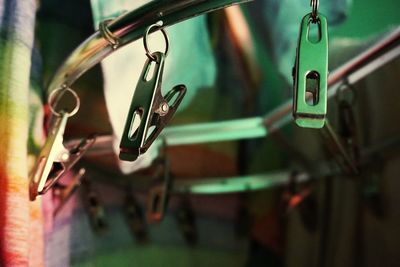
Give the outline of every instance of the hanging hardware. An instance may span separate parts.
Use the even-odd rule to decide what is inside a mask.
[[[318,17],[318,13],[319,1],[317,0],[310,0],[310,5],[312,9],[311,16],[311,18],[314,20],[312,21],[317,21]]]
[[[183,237],[188,245],[192,246],[196,245],[196,244],[198,240],[198,234],[196,222],[196,217],[189,199],[186,195],[181,201],[180,205],[177,210],[176,214],[176,218],[179,228],[181,231]]]
[[[140,205],[132,193],[131,187],[129,189],[125,199],[124,208],[126,220],[128,224],[132,234],[133,234],[137,242],[142,243],[148,242],[148,235],[146,227],[145,219],[143,213],[143,211]]]
[[[81,191],[82,201],[87,214],[88,214],[89,221],[92,228],[95,232],[100,234],[105,233],[108,229],[108,224],[106,218],[105,208],[104,207],[99,193],[94,189],[91,181],[87,178],[82,180],[81,187]]]
[[[335,160],[344,174],[355,175],[359,175],[359,148],[356,123],[352,106],[354,106],[356,98],[355,91],[353,87],[349,85],[349,84],[346,78],[336,91],[336,101],[338,105],[338,131],[336,132],[331,125],[328,120],[326,122],[322,132],[321,132],[323,136],[327,141],[328,148],[335,158]],[[344,95],[344,90],[350,93],[347,98]]]
[[[342,139],[335,131],[327,119],[322,132],[321,133],[322,135],[328,142],[329,147],[331,151],[335,156],[335,159],[342,171],[347,174],[356,174],[354,175],[360,174],[356,163],[352,157],[346,149]]]
[[[54,198],[58,199],[58,205],[53,214],[54,218],[58,214],[69,200],[74,193],[76,192],[79,187],[81,183],[82,177],[85,175],[86,171],[84,168],[82,168],[75,174],[74,174],[71,180],[68,185],[63,185],[59,183],[56,183],[53,188],[54,188],[53,193],[53,200]]]
[[[162,21],[161,23],[152,25],[147,29],[143,39],[144,45],[148,59],[145,64],[141,75],[137,84],[136,89],[131,104],[120,145],[120,150],[119,159],[127,161],[132,161],[136,160],[138,156],[146,152],[150,146],[173,117],[186,92],[186,87],[183,85],[177,85],[163,97],[161,93],[161,84],[165,58],[168,53],[169,45],[168,37],[164,29],[162,29]],[[150,52],[147,44],[147,40],[149,32],[152,28],[159,28],[164,36],[166,44],[166,48],[165,52]],[[154,65],[154,72],[151,70]],[[173,104],[169,103],[174,99]],[[154,125],[154,129],[150,130]]]
[[[136,9],[126,12],[112,14],[117,17],[107,26],[114,35],[120,39],[119,47],[125,46],[143,37],[144,31],[148,26],[159,20],[163,20],[163,26],[167,27],[204,14],[222,9],[226,7],[252,1],[250,0],[219,0],[205,1],[183,0],[175,1],[147,1],[148,3]],[[85,73],[107,57],[113,54],[115,50],[104,44],[104,38],[99,30],[91,35],[68,56],[54,74],[49,82],[49,89],[58,88],[64,84],[71,86]]]
[[[282,197],[284,203],[284,207],[285,213],[289,213],[290,212],[306,199],[312,193],[312,189],[309,185],[301,187],[298,185],[300,184],[298,180],[299,175],[300,174],[295,171],[293,171],[288,179],[287,183],[285,187]]]
[[[166,127],[162,135],[168,142],[169,146],[227,141],[245,139],[266,137],[292,122],[293,99],[288,99],[282,103],[275,109],[269,113],[262,116],[218,122],[213,122]],[[332,98],[337,91],[339,86],[344,78],[347,78],[350,84],[354,84],[400,56],[400,27],[388,33],[384,34],[380,40],[372,44],[361,53],[347,61],[330,73],[328,80],[328,98]],[[104,135],[97,138],[96,144],[87,152],[91,155],[104,155],[104,153],[113,153],[113,144],[114,137],[110,135]],[[63,66],[73,72],[75,76],[67,75],[69,83],[75,81],[77,70],[73,68],[81,65],[77,62],[78,56],[89,52],[81,47],[73,55],[77,57],[69,58],[73,65]],[[56,74],[55,79],[51,83],[56,85],[62,77],[66,77],[64,71]],[[90,61],[98,63],[99,61],[89,56]],[[75,140],[70,141],[71,144],[75,144],[79,141]],[[265,125],[269,126],[267,131]],[[83,72],[87,71],[86,67]]]
[[[355,164],[359,166],[359,160],[360,156],[358,135],[356,122],[353,108],[356,102],[356,92],[354,87],[349,84],[346,79],[343,84],[339,87],[336,93],[336,99],[338,107],[338,119],[339,133],[346,145],[347,150]],[[344,96],[344,91],[350,92],[348,97]]]
[[[307,183],[304,185],[300,185],[299,180],[298,182],[299,175],[295,170],[291,175],[285,188],[282,195],[281,203],[282,207],[281,210],[285,213],[281,214],[286,216],[295,210],[299,212],[301,220],[305,228],[310,232],[315,232],[318,224],[318,216],[315,214],[318,209],[318,204],[316,200],[315,191],[313,186],[311,183]]]
[[[302,20],[300,28],[300,32],[296,54],[296,58],[295,65],[293,69],[294,87],[293,110],[293,116],[297,125],[301,127],[312,128],[321,128],[324,126],[327,109],[328,51],[328,41],[327,22],[326,17],[318,13],[318,0],[311,0],[312,12],[306,15]],[[315,40],[311,40],[310,29],[313,24],[318,27],[317,36]]]
[[[158,167],[156,174],[157,179],[154,181],[153,185],[150,189],[148,194],[147,219],[148,223],[155,223],[159,222],[163,219],[168,203],[170,192],[172,188],[172,184],[170,170],[170,164],[169,160],[166,155],[165,149],[166,145],[164,144],[162,150],[158,159],[156,163]]]
[[[121,39],[116,36],[109,30],[108,25],[112,20],[110,19],[106,20],[105,20],[99,23],[99,31],[101,35],[111,46],[113,50],[117,49],[121,43]]]
[[[80,104],[80,100],[76,92],[64,85],[63,87],[55,90],[49,95],[48,101],[50,109],[53,115],[54,121],[49,130],[46,141],[37,159],[35,166],[30,174],[29,193],[31,202],[39,195],[45,194],[58,180],[62,176],[73,167],[90,147],[95,143],[95,136],[90,136],[84,139],[75,147],[69,150],[63,146],[63,138],[68,118],[76,114],[79,109]],[[70,92],[75,99],[76,105],[72,111],[68,112],[64,110],[57,112],[54,107],[53,107],[66,92]]]

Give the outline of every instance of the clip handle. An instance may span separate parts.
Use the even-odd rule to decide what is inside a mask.
[[[144,66],[135,90],[128,114],[122,138],[120,144],[120,152],[119,156],[120,160],[135,161],[140,154],[140,149],[146,141],[147,131],[150,126],[152,114],[152,108],[157,92],[161,90],[161,82],[164,65],[164,61],[165,57],[163,53],[159,52],[156,52],[151,55],[156,59],[148,58]],[[152,63],[155,65],[153,73],[150,73]]]
[[[301,127],[314,128],[321,128],[324,126],[327,109],[327,88],[328,66],[328,41],[327,22],[326,17],[319,13],[317,18],[313,19],[310,13],[304,17],[301,23],[294,73],[294,93],[293,114],[296,124]],[[314,41],[310,40],[310,29],[311,23],[316,23],[318,27],[318,38]]]

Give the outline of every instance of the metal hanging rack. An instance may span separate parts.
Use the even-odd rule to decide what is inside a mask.
[[[163,19],[163,27],[168,26],[183,20],[234,4],[248,2],[248,0],[210,1],[171,0],[163,2],[152,2],[136,10],[122,15],[114,20],[101,23],[100,30],[96,32],[78,47],[72,53],[58,70],[49,84],[48,92],[64,86],[70,87],[79,77],[114,51],[142,37],[145,30],[148,26]],[[274,110],[264,116],[226,121],[169,127],[164,130],[158,140],[163,140],[169,146],[238,140],[265,137],[292,122],[292,99],[286,101]],[[360,80],[387,63],[399,57],[400,53],[400,26],[389,34],[352,59],[345,63],[330,74],[328,80],[328,98],[333,97],[344,81],[348,84],[353,84]],[[204,193],[209,193],[210,188],[218,192],[237,192],[257,190],[276,186],[287,183],[291,174],[286,171],[238,177],[202,179],[198,181],[181,181],[176,184],[173,191],[179,192]],[[112,153],[112,135],[97,137],[95,143],[86,155],[99,155]],[[65,147],[72,147],[77,144],[77,140],[68,141]],[[304,181],[311,179],[308,174],[303,174]]]
[[[289,99],[275,109],[264,116],[216,122],[184,125],[180,126],[171,126],[164,129],[158,140],[165,140],[168,146],[228,141],[266,137],[270,134],[278,130],[292,122],[292,99]],[[336,95],[337,91],[344,81],[349,84],[354,84],[376,70],[400,56],[400,26],[354,58],[348,61],[331,73],[328,78],[328,99]],[[109,135],[104,135],[97,138],[96,142],[87,153],[88,156],[112,153],[112,146],[113,136]],[[67,146],[74,146],[78,141],[73,139],[67,142]],[[71,56],[67,62],[72,61]]]
[[[121,48],[138,39],[142,38],[147,28],[161,20],[163,24],[159,29],[167,27],[190,18],[233,5],[252,1],[250,0],[169,0],[165,1],[153,1],[141,7],[130,12],[125,13],[118,17],[112,20],[108,20],[100,23],[99,28],[95,33],[88,38],[72,52],[57,71],[49,83],[47,90],[49,92],[62,87],[71,87],[74,82],[82,75],[109,55]]]

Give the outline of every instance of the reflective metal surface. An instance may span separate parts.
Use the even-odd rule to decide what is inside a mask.
[[[122,15],[114,20],[107,22],[107,29],[112,36],[118,40],[118,46],[111,44],[109,38],[103,38],[104,34],[99,31],[97,31],[73,51],[56,73],[46,89],[50,92],[63,85],[70,86],[83,74],[113,52],[138,39],[142,38],[149,26],[156,23],[161,20],[163,21],[163,28],[187,19],[236,4],[252,1],[250,0],[169,0],[167,1],[153,1],[145,5],[138,9]]]

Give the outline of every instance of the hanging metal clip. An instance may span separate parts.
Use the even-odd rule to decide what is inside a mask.
[[[327,22],[326,17],[317,12],[318,5],[318,1],[311,1],[312,7],[312,12],[306,15],[301,22],[300,32],[296,54],[296,59],[293,71],[294,85],[293,114],[296,124],[301,127],[312,128],[321,128],[324,126],[327,109],[327,88],[328,66],[328,41]],[[315,24],[318,28],[317,37],[312,40],[310,33],[311,24]]]
[[[141,243],[145,243],[149,241],[148,233],[145,220],[142,209],[140,205],[136,199],[132,194],[132,189],[131,191],[130,187],[125,200],[124,207],[126,220],[132,233],[134,236],[137,242]]]
[[[91,179],[86,177],[82,180],[81,187],[81,193],[83,205],[86,212],[88,216],[89,221],[92,228],[95,233],[102,234],[108,231],[109,227],[106,216],[106,212],[101,196],[97,190],[93,187]]]
[[[39,195],[45,194],[58,180],[62,176],[74,166],[84,154],[95,142],[95,137],[93,136],[83,139],[81,143],[74,148],[69,150],[64,147],[63,142],[63,137],[68,118],[74,115],[79,108],[79,98],[73,90],[69,88],[61,88],[53,91],[49,98],[50,108],[54,115],[55,120],[50,128],[46,141],[38,157],[34,168],[30,175],[29,193],[31,202]],[[53,100],[59,93],[65,93],[65,91],[71,92],[76,99],[76,106],[72,112],[63,111],[59,112],[55,111],[52,106]]]
[[[136,160],[138,156],[146,152],[147,150],[164,128],[171,120],[183,98],[186,92],[186,85],[177,85],[163,97],[161,93],[161,84],[165,58],[168,52],[168,40],[165,32],[162,28],[161,30],[166,40],[166,50],[164,53],[160,52],[151,53],[147,47],[147,37],[149,30],[153,27],[161,27],[156,24],[148,28],[144,38],[146,53],[148,57],[138,82],[136,88],[131,104],[120,145],[120,152],[119,157],[121,160],[132,161]],[[152,132],[148,130],[153,126]],[[151,70],[154,65],[154,71]]]
[[[359,171],[357,165],[357,164],[352,156],[346,148],[342,138],[337,134],[327,119],[325,125],[321,133],[322,135],[327,141],[328,148],[335,157],[335,159],[341,169],[345,173],[358,175]]]
[[[155,223],[159,222],[163,219],[168,203],[171,188],[172,184],[170,170],[170,165],[169,160],[165,157],[158,159],[158,168],[157,179],[152,186],[149,191],[148,196],[147,214],[146,216],[149,223]]]
[[[188,197],[189,196],[184,196],[180,202],[176,212],[176,220],[183,237],[188,245],[192,246],[196,244],[198,241],[198,231],[196,221],[196,216],[193,210],[193,208]]]
[[[338,106],[338,119],[339,133],[345,143],[345,145],[350,154],[351,157],[357,166],[359,165],[360,153],[359,149],[360,145],[359,142],[358,131],[354,109],[356,102],[356,93],[355,88],[351,85],[350,85],[346,79],[343,84],[339,87],[336,94],[336,98]],[[343,95],[345,90],[349,92],[348,98]]]
[[[86,170],[84,168],[80,168],[78,172],[74,174],[71,180],[68,185],[57,183],[54,186],[53,195],[53,199],[57,199],[58,201],[58,205],[56,209],[55,209],[53,213],[53,217],[56,217],[58,213],[59,213],[69,200],[72,197],[79,187],[81,183],[82,178],[85,174]]]

